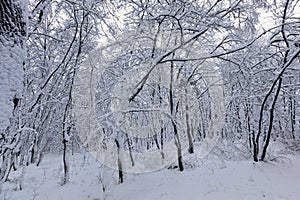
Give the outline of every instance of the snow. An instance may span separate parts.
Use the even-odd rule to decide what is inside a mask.
[[[12,101],[14,97],[20,98],[22,94],[21,93],[23,82],[23,78],[24,74],[23,69],[23,65],[24,51],[20,47],[13,44],[13,42],[6,41],[6,39],[1,35],[0,41],[4,41],[4,44],[0,42],[0,102],[0,131],[6,128],[9,124],[9,118],[11,117],[13,110],[13,103]]]
[[[227,161],[220,159],[213,158],[209,156],[197,162],[197,164],[190,161],[190,167],[186,167],[185,171],[179,173],[178,169],[169,169],[165,168],[161,170],[149,173],[139,174],[125,174],[125,183],[117,185],[117,172],[111,169],[105,168],[90,155],[86,153],[85,160],[83,154],[78,153],[70,156],[70,183],[61,186],[62,174],[62,167],[61,156],[47,155],[39,167],[31,165],[18,170],[12,173],[9,181],[3,184],[2,191],[0,195],[0,199],[22,200],[24,199],[47,200],[74,200],[85,200],[89,199],[94,200],[100,199],[113,200],[129,199],[132,200],[153,200],[157,199],[164,200],[180,200],[184,199],[193,200],[218,200],[229,199],[233,200],[237,199],[250,200],[256,199],[289,200],[295,200],[299,199],[300,191],[300,176],[299,172],[300,164],[300,156],[293,155],[285,156],[279,156],[273,161],[255,163],[247,160],[239,161]],[[105,186],[105,194],[101,191]]]
[[[2,185],[2,191],[0,195],[0,199],[24,200],[25,199],[48,200],[89,199],[98,199],[101,194],[101,189],[99,181],[100,165],[94,161],[92,164],[92,158],[87,158],[84,163],[82,155],[78,154],[71,157],[70,181],[71,182],[65,185],[61,185],[63,177],[62,171],[62,156],[46,155],[40,166],[32,165],[23,168],[24,176],[22,181],[18,181],[22,175],[22,170],[18,170],[12,173],[10,180]]]
[[[175,200],[189,199],[190,200],[203,199],[207,200],[240,199],[273,199],[294,199],[298,199],[300,194],[300,176],[298,172],[300,162],[299,158],[290,164],[266,163],[253,163],[250,161],[245,161],[239,162],[233,161],[222,163],[216,161],[215,165],[208,167],[204,165],[196,169],[191,169],[182,173],[175,171],[166,170],[157,173],[142,175],[135,180],[127,184],[117,186],[113,192],[112,199],[127,199],[136,200],[140,199],[147,200],[159,199],[164,200],[170,199]]]

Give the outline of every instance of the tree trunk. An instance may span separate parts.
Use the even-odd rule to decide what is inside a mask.
[[[26,56],[25,48],[26,32],[25,13],[24,11],[26,6],[24,2],[20,0],[2,0],[0,3],[0,79],[1,83],[0,90],[0,134],[2,134],[5,143],[14,145],[13,147],[5,149],[4,150],[1,155],[2,159],[0,171],[0,179],[7,180],[10,173],[11,169],[16,167],[14,158],[18,156],[19,150],[14,149],[21,142],[15,137],[18,137],[16,133],[19,128],[19,121],[18,108],[20,108],[20,99],[22,98],[23,86],[25,58]]]
[[[265,143],[264,145],[262,154],[260,159],[262,162],[265,158],[267,150],[269,143],[272,130],[273,127],[274,113],[276,102],[278,98],[281,87],[282,82],[282,78],[280,78],[278,84],[278,85],[275,96],[274,97],[270,111],[269,127],[268,130]]]
[[[1,109],[0,116],[0,131],[4,129],[9,126],[9,119],[12,115],[13,111],[17,106],[20,102],[19,101],[21,98],[23,88],[23,84],[24,72],[23,67],[25,64],[25,59],[26,55],[25,51],[26,27],[24,13],[22,6],[25,4],[21,4],[22,0],[2,0],[0,3],[0,77],[1,81],[0,94],[0,105]]]
[[[173,63],[171,63],[171,67],[169,91],[169,97],[170,111],[172,118],[172,120],[171,118],[174,134],[175,145],[177,148],[177,155],[179,170],[182,171],[184,170],[182,159],[182,151],[181,147],[180,140],[176,123],[175,122],[176,118],[176,114],[174,110],[173,93]]]
[[[193,142],[192,138],[190,125],[189,114],[188,96],[188,94],[187,85],[185,88],[186,101],[185,103],[186,119],[186,128],[188,141],[189,147],[188,146],[188,151],[190,154],[194,153],[194,149]]]
[[[117,139],[115,139],[115,141],[117,148],[117,162],[118,168],[119,180],[119,184],[123,183],[124,179],[123,181],[123,176],[122,163],[120,157],[120,147],[119,143]]]

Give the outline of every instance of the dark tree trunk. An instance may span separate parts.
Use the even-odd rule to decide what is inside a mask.
[[[190,125],[189,112],[188,97],[187,99],[188,94],[187,85],[185,89],[186,100],[185,104],[186,118],[186,127],[188,142],[189,146],[188,151],[190,154],[194,153],[194,149],[192,136],[191,131]]]
[[[266,140],[264,145],[262,154],[260,159],[262,162],[265,158],[267,150],[269,143],[272,130],[273,126],[274,117],[274,113],[276,102],[278,98],[281,87],[282,82],[282,78],[280,78],[278,84],[278,85],[275,96],[274,97],[270,111],[269,126],[268,131],[266,136]]]
[[[177,126],[174,120],[176,119],[176,113],[174,108],[173,95],[173,63],[171,63],[171,67],[169,91],[169,97],[170,111],[172,118],[172,123],[174,134],[175,145],[177,148],[177,155],[179,170],[182,171],[184,170],[182,159],[182,151],[181,147],[179,134],[178,131]]]
[[[117,139],[115,139],[115,141],[117,148],[117,160],[118,158],[117,163],[118,167],[119,181],[120,184],[123,183],[124,179],[123,181],[123,174],[122,163],[120,157],[120,147],[119,143]]]

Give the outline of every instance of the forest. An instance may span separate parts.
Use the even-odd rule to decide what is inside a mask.
[[[84,0],[1,0],[0,5],[0,195],[4,185],[17,181],[17,191],[25,188],[24,179],[26,169],[42,169],[43,163],[49,163],[52,155],[60,171],[55,180],[61,188],[72,184],[74,163],[88,163],[90,156],[96,161],[92,166],[102,186],[97,189],[103,195],[111,183],[105,183],[104,176],[112,177],[118,186],[130,181],[132,174],[150,173],[165,169],[184,174],[207,160],[248,161],[247,166],[255,165],[259,166],[272,162],[284,162],[281,158],[299,154],[300,150],[300,0]],[[0,197],[7,200],[15,198]],[[98,199],[110,199],[103,196]],[[211,153],[215,158],[210,158]]]

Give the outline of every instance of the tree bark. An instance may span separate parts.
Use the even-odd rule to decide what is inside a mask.
[[[172,120],[171,118],[174,134],[175,145],[177,148],[177,155],[179,170],[182,171],[184,170],[182,159],[182,151],[181,146],[180,139],[176,123],[175,122],[176,114],[174,110],[173,93],[173,69],[174,67],[172,62],[171,65],[170,81],[169,90],[169,97],[170,111],[172,118]]]
[[[119,180],[119,184],[123,183],[124,181],[123,177],[123,173],[122,164],[120,156],[120,147],[119,143],[117,139],[115,139],[115,141],[117,148],[117,162],[118,168]]]
[[[25,18],[22,6],[24,6],[23,1],[19,0],[2,0],[0,3],[0,77],[1,81],[0,94],[0,105],[1,109],[0,118],[0,131],[4,129],[9,126],[9,119],[20,102],[22,94],[24,73],[23,67],[25,64],[25,51],[26,27]]]
[[[267,134],[265,143],[264,145],[262,154],[260,159],[262,162],[265,158],[267,150],[269,143],[272,130],[273,126],[274,117],[274,113],[276,102],[278,98],[280,90],[281,90],[282,78],[280,78],[278,84],[275,96],[274,97],[270,111],[269,126]]]
[[[25,51],[26,29],[26,23],[24,10],[26,6],[25,1],[17,0],[2,0],[0,3],[0,78],[1,82],[0,91],[0,133],[3,137],[4,143],[13,145],[12,147],[3,149],[1,155],[2,159],[0,171],[0,179],[6,181],[10,173],[11,169],[16,167],[17,156],[19,156],[19,149],[15,149],[19,144],[20,140],[15,137],[19,137],[18,129],[20,129],[19,116],[19,109],[23,91],[24,69],[26,53]]]

